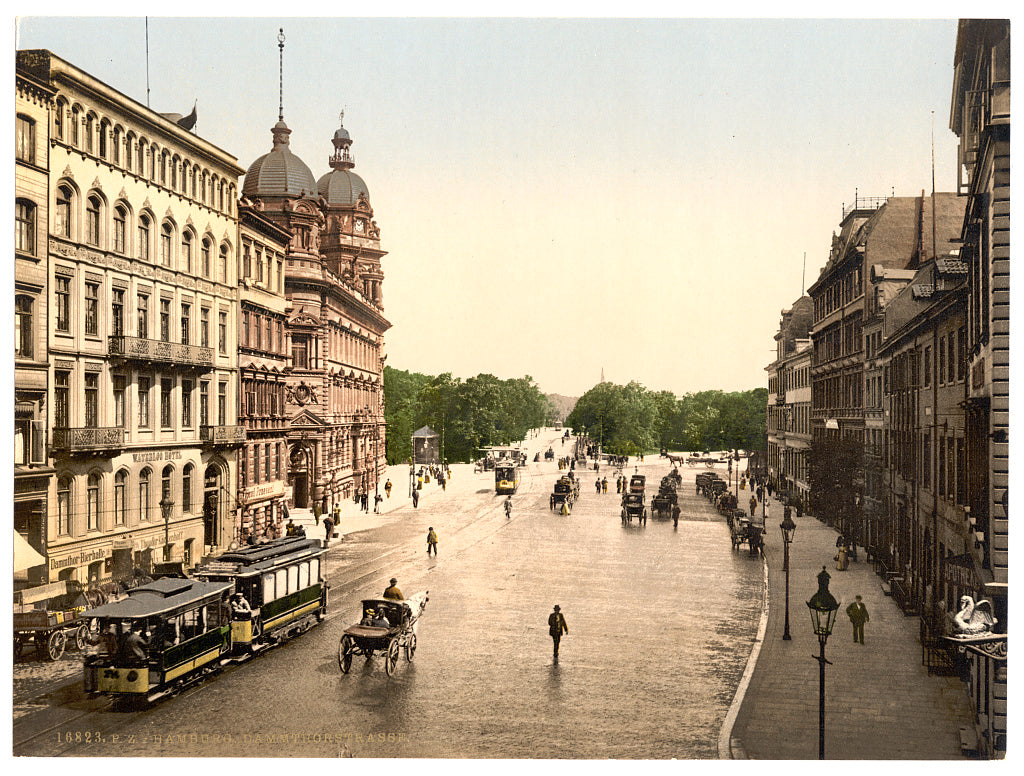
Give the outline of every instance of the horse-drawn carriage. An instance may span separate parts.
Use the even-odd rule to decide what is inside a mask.
[[[358,654],[370,659],[377,652],[385,657],[385,671],[388,676],[392,676],[397,666],[400,651],[404,649],[407,661],[412,661],[417,645],[416,625],[429,599],[427,590],[402,601],[375,598],[362,600],[363,619],[345,630],[338,647],[338,660],[341,671],[346,674],[350,671],[353,657]]]
[[[645,505],[643,491],[636,493],[628,493],[624,495],[622,500],[621,519],[623,524],[631,523],[634,517],[638,520],[638,523],[645,524],[647,517],[647,510]]]
[[[742,544],[747,543],[750,554],[754,555],[761,551],[763,544],[764,525],[763,520],[756,518],[752,519],[742,510],[733,510],[732,516],[728,520],[730,528],[730,536],[733,550],[738,550]]]
[[[659,485],[659,490],[657,494],[652,497],[651,506],[651,515],[655,518],[666,518],[671,517],[672,509],[678,502],[676,487],[678,482],[671,474],[663,477]],[[678,478],[678,472],[675,473]]]
[[[72,582],[60,581],[16,593],[15,610],[13,614],[13,656],[17,661],[24,646],[31,643],[38,654],[53,661],[59,661],[70,641],[81,651],[85,647],[88,634],[88,623],[81,615],[90,605],[89,598]]]
[[[544,452],[544,457],[545,461],[549,461],[555,459],[555,454],[552,448],[550,447]]]
[[[549,506],[552,511],[562,512],[564,507],[565,512],[571,511],[573,505],[579,494],[579,485],[575,478],[566,475],[559,478],[556,482],[552,493],[549,499]]]

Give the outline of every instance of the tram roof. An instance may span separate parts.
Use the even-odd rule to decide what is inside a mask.
[[[214,582],[190,578],[164,577],[129,591],[128,598],[85,611],[84,617],[93,618],[139,618],[158,615],[182,608],[208,597],[218,596],[234,588],[231,582]]]
[[[324,550],[320,541],[304,537],[286,537],[261,544],[227,552],[207,562],[196,572],[198,576],[227,574],[234,575],[241,575],[259,572],[306,557],[323,554]]]

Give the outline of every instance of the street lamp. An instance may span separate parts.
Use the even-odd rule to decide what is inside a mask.
[[[789,614],[789,595],[790,567],[789,563],[790,551],[790,547],[795,535],[796,525],[791,516],[791,511],[789,507],[784,508],[784,519],[780,525],[781,530],[784,543],[784,570],[786,575],[785,600],[785,616],[783,640],[791,640]]]
[[[819,588],[807,603],[811,616],[813,631],[818,637],[820,648],[820,655],[815,657],[819,662],[819,759],[824,760],[825,724],[825,665],[830,664],[825,657],[825,646],[834,624],[839,605],[828,589],[830,577],[824,565],[821,572],[817,576]]]
[[[175,502],[165,496],[159,503],[164,521],[165,525],[164,561],[170,561],[169,525],[169,521]]]

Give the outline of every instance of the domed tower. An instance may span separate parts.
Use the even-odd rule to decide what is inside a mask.
[[[383,309],[382,298],[383,275],[380,260],[387,253],[380,249],[379,230],[374,220],[368,189],[364,180],[353,171],[355,162],[350,150],[353,141],[344,126],[342,113],[341,124],[332,137],[333,153],[328,160],[331,171],[322,176],[317,183],[317,191],[322,199],[326,222],[321,248],[326,266],[348,286],[361,294],[365,300],[379,309]]]

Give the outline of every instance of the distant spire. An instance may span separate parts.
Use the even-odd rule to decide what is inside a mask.
[[[279,48],[279,121],[283,121],[283,51],[285,39],[283,32],[283,28],[279,28],[279,34],[277,37]]]
[[[603,367],[601,369],[601,373],[600,382],[603,383],[605,382],[605,377]]]

